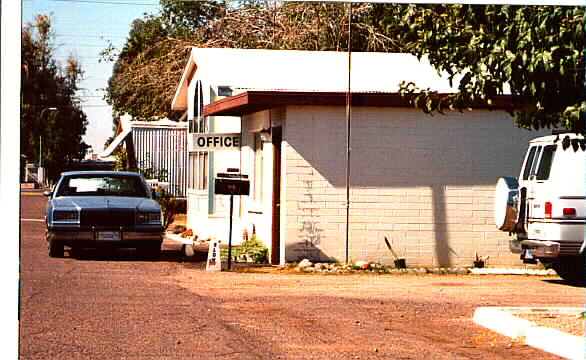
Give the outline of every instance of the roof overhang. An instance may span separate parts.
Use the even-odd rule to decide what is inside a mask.
[[[120,118],[117,129],[115,138],[113,140],[107,147],[104,151],[98,154],[98,158],[106,158],[112,155],[115,150],[126,138],[131,132],[132,128],[130,125],[131,118],[129,115],[125,115]]]
[[[171,104],[171,110],[183,111],[187,110],[188,104],[188,87],[197,68],[197,66],[193,58],[193,48],[192,50],[187,63],[184,69],[181,79],[177,88]]]
[[[283,106],[346,106],[347,92],[308,92],[286,91],[247,91],[237,95],[219,100],[204,107],[204,116],[242,116],[260,111]],[[413,107],[406,98],[397,93],[351,93],[352,106],[383,107]],[[509,95],[497,96],[491,105],[481,104],[473,105],[472,108],[497,109],[510,110],[514,108],[513,98]]]

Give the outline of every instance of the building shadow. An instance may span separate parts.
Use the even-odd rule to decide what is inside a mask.
[[[342,261],[334,257],[332,257],[325,253],[317,246],[310,241],[299,241],[297,242],[288,244],[286,247],[286,253],[287,251],[289,261],[298,262],[304,259],[308,259],[312,261],[327,262],[333,263]]]

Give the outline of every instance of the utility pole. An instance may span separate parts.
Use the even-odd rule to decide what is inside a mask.
[[[45,184],[45,173],[43,167],[43,162],[42,141],[42,136],[41,134],[45,127],[42,126],[43,124],[44,115],[46,111],[55,111],[59,110],[55,107],[47,107],[42,110],[40,114],[40,123],[39,148],[38,174],[38,179],[44,186]]]
[[[55,107],[47,107],[42,110],[40,114],[40,122],[43,126],[43,117],[46,111],[55,111],[59,110]],[[39,135],[39,167],[42,167],[42,135]],[[40,131],[43,131],[43,127],[41,126],[41,127]]]

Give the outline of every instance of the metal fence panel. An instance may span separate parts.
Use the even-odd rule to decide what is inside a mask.
[[[148,172],[158,174],[159,180],[169,182],[169,192],[173,197],[186,198],[187,194],[187,181],[188,175],[187,152],[187,128],[181,127],[176,128],[166,127],[139,127],[133,126],[132,133],[138,167],[144,172]]]

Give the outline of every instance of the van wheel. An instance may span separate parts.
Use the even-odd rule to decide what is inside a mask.
[[[576,285],[580,285],[584,286],[586,283],[586,263],[585,258],[582,254],[582,256],[560,258],[560,262],[555,262],[551,264],[552,267],[561,278],[565,280],[569,283]]]

